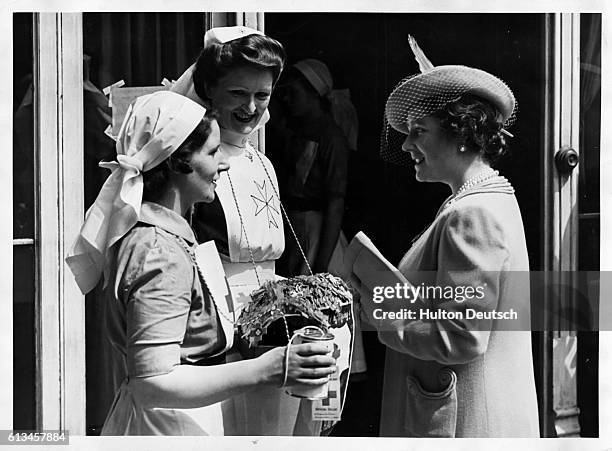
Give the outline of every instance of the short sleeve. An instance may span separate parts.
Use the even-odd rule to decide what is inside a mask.
[[[131,377],[143,377],[168,373],[180,363],[181,357],[180,345],[184,339],[190,310],[193,281],[193,269],[183,250],[169,243],[154,232],[149,232],[154,235],[135,243],[128,255],[120,286],[126,314],[127,340],[126,344],[128,373]]]

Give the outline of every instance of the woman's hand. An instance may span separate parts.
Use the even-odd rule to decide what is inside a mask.
[[[335,360],[328,351],[328,347],[320,343],[293,344],[289,348],[287,375],[285,386],[301,385],[318,386],[328,382],[329,376],[336,371]],[[285,356],[286,347],[279,347],[271,350],[257,358],[264,367],[264,383],[279,386],[283,384],[284,378],[286,355]]]
[[[177,365],[169,373],[153,376],[131,378],[129,383],[138,402],[145,407],[178,408],[192,408],[206,406],[259,387],[263,384],[279,387],[284,383],[285,347],[277,347],[254,359],[249,359],[218,365],[200,367],[191,365]],[[290,345],[286,386],[300,385],[305,386],[319,386],[329,381],[329,376],[336,371],[335,360],[328,351],[326,346],[320,343]]]

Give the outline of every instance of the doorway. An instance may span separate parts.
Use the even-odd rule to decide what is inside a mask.
[[[305,58],[318,58],[330,68],[336,89],[348,89],[359,118],[358,150],[351,151],[345,216],[343,230],[349,240],[358,230],[363,230],[390,261],[397,264],[415,236],[432,221],[439,206],[450,192],[441,184],[422,184],[415,181],[413,169],[397,167],[381,162],[379,151],[385,101],[395,84],[408,75],[419,71],[407,42],[407,34],[412,34],[434,65],[457,64],[480,68],[497,75],[511,87],[519,103],[518,118],[511,130],[510,154],[498,163],[498,170],[512,182],[523,215],[531,270],[542,270],[542,210],[541,181],[544,140],[545,47],[544,36],[545,16],[541,14],[408,14],[332,13],[265,13],[265,32],[285,44],[289,65]],[[352,379],[343,418],[331,434],[339,436],[378,436],[378,429],[384,361],[384,349],[374,332],[364,332],[364,345],[368,370],[364,379]],[[536,375],[541,373],[541,356],[534,352]],[[534,332],[534,345],[542,337]],[[541,381],[537,382],[541,399]]]

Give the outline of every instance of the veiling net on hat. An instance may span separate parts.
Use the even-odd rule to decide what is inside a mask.
[[[496,106],[500,113],[504,131],[513,124],[516,118],[516,101],[510,88],[500,79],[482,70],[460,65],[434,66],[425,56],[412,36],[408,36],[408,41],[422,72],[408,76],[399,82],[394,88],[386,103],[383,129],[381,139],[381,157],[388,162],[400,165],[409,165],[412,161],[409,154],[402,151],[401,147],[409,131],[408,124],[415,120],[432,114],[451,102],[468,93],[474,94],[488,100]]]

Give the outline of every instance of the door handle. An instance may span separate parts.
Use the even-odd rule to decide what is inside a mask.
[[[574,149],[570,148],[562,148],[556,152],[555,157],[555,164],[559,172],[563,174],[570,174],[579,163],[579,155]]]

